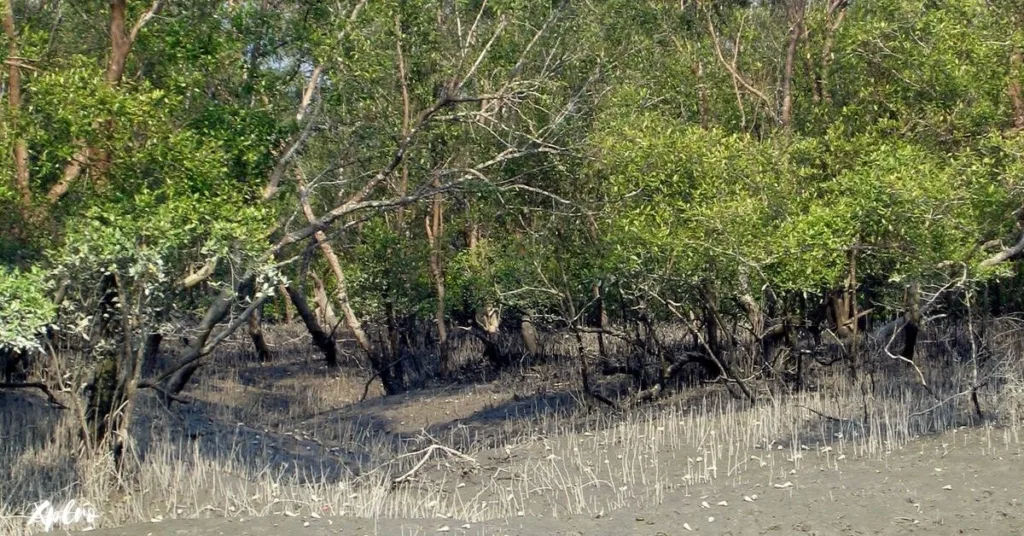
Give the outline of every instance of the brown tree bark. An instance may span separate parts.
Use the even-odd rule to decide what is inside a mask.
[[[286,290],[285,285],[281,284],[278,289],[282,298],[283,316],[283,320],[285,324],[290,324],[294,321],[293,312],[291,307],[291,303]]]
[[[1022,96],[1021,77],[1024,76],[1024,55],[1019,47],[1014,47],[1011,54],[1010,63],[1010,82],[1007,90],[1011,103],[1013,126],[1014,131],[1024,130],[1024,96]]]
[[[8,105],[10,116],[9,128],[16,131],[18,127],[18,121],[22,105],[22,93],[21,71],[17,60],[20,55],[12,0],[6,0],[3,19],[3,27],[8,43]],[[30,187],[29,160],[27,144],[22,137],[16,135],[13,150],[13,157],[15,165],[14,186],[21,199],[23,212],[26,216],[32,201],[32,195]]]
[[[791,126],[792,117],[793,95],[792,87],[795,62],[798,45],[804,32],[805,0],[791,0],[789,14],[790,31],[786,53],[782,84],[782,101],[780,117],[780,122],[783,129],[788,130]]]
[[[597,334],[598,342],[599,354],[602,359],[607,358],[607,353],[605,345],[604,331],[608,329],[608,316],[603,297],[601,286],[599,282],[592,283],[592,298],[595,304],[595,310],[592,322],[593,327],[600,328]]]
[[[403,138],[409,135],[411,116],[411,104],[406,71],[404,54],[402,46],[402,32],[400,19],[396,16],[395,23],[398,76],[400,87],[403,109],[401,134]],[[401,168],[401,177],[398,188],[398,195],[403,198],[406,194],[408,187],[408,163],[403,162]],[[396,215],[399,229],[404,227],[405,207],[399,207]]]
[[[308,273],[313,281],[313,293],[315,305],[315,310],[318,322],[322,324],[325,328],[333,333],[339,323],[326,291],[326,287],[322,279],[314,272]]]
[[[829,83],[835,37],[835,33],[841,25],[846,15],[848,0],[830,0],[826,15],[825,40],[822,50],[821,64],[816,83],[821,99],[827,103],[832,103],[832,98]]]
[[[447,376],[450,372],[448,349],[448,336],[445,311],[446,307],[445,301],[446,293],[441,243],[443,232],[443,206],[441,200],[442,194],[435,194],[432,203],[431,215],[425,221],[426,232],[430,247],[429,262],[430,274],[435,287],[436,299],[434,319],[438,335],[438,343],[440,363],[440,372],[442,376]],[[435,188],[440,186],[439,178],[435,176],[434,181]]]
[[[314,236],[336,279],[336,298],[341,308],[346,327],[350,330],[360,347],[367,353],[372,353],[373,349],[372,344],[362,327],[361,323],[351,306],[347,292],[346,278],[339,262],[323,231],[315,231]],[[311,224],[317,223],[317,219],[312,210],[304,182],[300,174],[298,174],[299,192],[300,201],[304,215]]]
[[[904,315],[905,320],[904,329],[905,340],[903,349],[901,353],[902,357],[907,359],[913,361],[915,354],[922,318],[922,314],[920,306],[920,292],[919,285],[915,282],[908,288],[906,296],[906,311]]]
[[[203,319],[197,327],[197,333],[183,357],[162,373],[154,378],[141,381],[139,387],[156,389],[165,403],[169,405],[186,386],[195,372],[205,364],[203,360],[219,342],[232,333],[244,322],[252,312],[266,301],[270,296],[258,298],[216,337],[212,337],[214,328],[228,316],[234,302],[253,294],[254,277],[251,272],[244,275],[236,288],[224,288],[208,307]]]
[[[704,68],[702,62],[698,61],[692,65],[693,73],[697,81],[698,109],[700,125],[702,129],[708,129],[710,125],[710,107],[707,88],[704,79]]]
[[[317,321],[304,296],[300,290],[291,285],[287,285],[286,291],[295,307],[307,330],[311,335],[315,346],[324,354],[327,365],[332,368],[338,366],[337,350],[335,337],[325,331]]]
[[[154,17],[161,12],[164,6],[164,0],[155,0],[150,9],[142,15],[129,32],[127,28],[126,18],[127,0],[112,0],[110,6],[110,55],[105,75],[105,82],[112,87],[120,84],[133,45],[141,29]],[[109,156],[106,152],[80,141],[78,150],[65,167],[60,180],[52,186],[46,196],[49,204],[54,204],[66,194],[72,184],[83,172],[87,164],[98,162],[101,168],[106,167]]]
[[[258,361],[262,363],[270,362],[271,358],[271,351],[269,346],[266,341],[261,325],[262,317],[262,313],[259,308],[248,318],[248,333],[253,344]]]
[[[529,355],[536,356],[540,354],[540,348],[536,328],[533,322],[531,314],[524,313],[521,320],[520,327],[521,334],[524,346]]]

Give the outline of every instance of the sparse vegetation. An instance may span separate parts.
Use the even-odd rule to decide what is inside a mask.
[[[41,499],[89,501],[107,526],[157,519],[283,515],[490,519],[581,516],[664,505],[666,498],[734,481],[791,491],[803,464],[841,475],[844,461],[885,460],[920,438],[983,433],[985,452],[1018,450],[1022,389],[1020,259],[1024,253],[1024,55],[1024,16],[1016,0],[527,1],[523,0],[176,0],[83,2],[8,0],[3,3],[0,211],[0,518],[4,531],[29,532],[23,514]]]
[[[973,379],[970,360],[947,352],[962,330],[934,329],[923,334],[922,375],[941,402],[934,402],[913,371],[875,347],[863,349],[873,365],[864,421],[865,400],[844,367],[809,366],[803,391],[784,395],[768,382],[750,381],[759,398],[755,404],[731,396],[721,383],[696,389],[684,395],[618,412],[588,409],[577,378],[559,375],[558,361],[507,372],[491,383],[432,389],[408,395],[359,403],[365,372],[327,370],[314,355],[280,343],[288,336],[273,336],[277,352],[292,356],[273,363],[252,363],[247,353],[225,349],[217,359],[223,365],[191,391],[193,403],[170,413],[148,397],[132,432],[137,439],[128,468],[116,469],[108,455],[81,452],[75,419],[36,400],[5,395],[5,406],[21,409],[4,413],[3,430],[15,432],[3,438],[0,462],[11,477],[2,483],[4,533],[33,534],[24,524],[25,511],[41,497],[72,499],[101,507],[103,526],[222,516],[243,520],[258,516],[357,517],[416,519],[452,518],[472,523],[523,516],[588,517],[655,507],[669,496],[699,494],[710,487],[736,481],[756,496],[810,472],[831,471],[838,475],[863,460],[883,460],[924,436],[943,436],[980,428],[988,443],[988,456],[1019,452],[1024,413],[1023,348],[1009,323],[990,328],[985,344],[995,354],[981,373],[988,383],[981,391],[986,417],[978,420],[969,395]],[[596,351],[596,337],[590,336],[587,346]]]

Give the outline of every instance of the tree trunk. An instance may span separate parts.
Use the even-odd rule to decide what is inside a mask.
[[[8,105],[10,114],[8,128],[15,131],[13,151],[13,158],[15,166],[14,181],[15,190],[19,195],[23,205],[22,209],[24,214],[28,215],[32,200],[32,195],[30,187],[29,162],[27,145],[25,140],[17,132],[22,101],[21,96],[21,70],[15,58],[20,56],[19,52],[12,0],[6,0],[5,5],[3,27],[8,43],[8,79],[7,83]]]
[[[604,301],[600,282],[594,282],[592,285],[592,295],[595,305],[595,311],[592,321],[592,326],[600,329],[597,335],[599,354],[602,359],[606,359],[608,354],[605,345],[605,340],[603,331],[608,328],[608,316]]]
[[[338,259],[329,243],[324,232],[318,230],[313,234],[336,279],[336,298],[342,310],[346,326],[355,338],[360,347],[369,355],[373,352],[372,345],[352,307],[348,296],[346,279]],[[316,223],[317,219],[308,200],[306,188],[301,173],[297,173],[300,200],[304,214],[310,224]]]
[[[438,343],[440,363],[440,372],[443,378],[448,375],[450,366],[448,362],[448,337],[445,312],[446,308],[445,301],[446,292],[441,244],[443,232],[443,215],[442,194],[436,194],[432,201],[432,212],[430,217],[425,220],[426,231],[430,249],[429,258],[430,275],[435,287],[436,298],[435,309],[435,324],[438,335]],[[434,188],[440,187],[439,177],[435,175],[434,180]]]
[[[535,357],[539,355],[540,351],[537,332],[530,313],[525,313],[522,317],[520,326],[520,330],[523,341],[524,348],[530,356]]]
[[[292,308],[291,307],[291,303],[285,286],[282,284],[278,286],[282,300],[283,316],[283,320],[286,325],[290,324],[294,321]]]
[[[118,86],[122,80],[128,57],[139,32],[143,26],[162,10],[165,2],[157,0],[129,31],[126,22],[127,0],[112,0],[110,6],[110,22],[109,26],[110,42],[110,53],[105,76],[106,83],[112,87]],[[104,151],[79,141],[79,147],[64,168],[61,179],[51,187],[47,195],[47,200],[51,205],[60,200],[67,192],[74,181],[78,179],[88,163],[95,161],[99,162],[101,171],[108,165],[109,155]]]
[[[160,351],[160,347],[163,340],[163,334],[156,332],[158,333],[150,333],[146,339],[144,349],[144,354],[142,362],[144,369],[152,369],[156,367],[157,361]]]
[[[208,308],[206,313],[198,328],[198,333],[182,360],[168,372],[164,373],[154,381],[146,382],[147,386],[160,388],[164,390],[164,402],[169,405],[173,396],[179,394],[189,382],[193,374],[204,364],[200,359],[205,355],[207,343],[215,327],[229,315],[233,303],[238,299],[251,295],[255,280],[251,273],[246,275],[236,289],[227,288],[223,290]]]
[[[1010,82],[1007,91],[1011,101],[1013,128],[1018,131],[1024,130],[1024,96],[1022,96],[1021,79],[1024,74],[1022,67],[1024,63],[1024,55],[1019,47],[1015,46],[1012,51],[1010,61]]]
[[[832,103],[832,98],[829,83],[830,71],[832,60],[832,52],[835,40],[835,34],[845,18],[848,0],[830,0],[826,16],[825,40],[822,51],[821,65],[816,83],[823,102]]]
[[[248,319],[248,333],[253,343],[256,356],[259,362],[264,363],[271,361],[271,351],[266,341],[261,327],[262,315],[262,308],[258,308]]]
[[[311,335],[315,346],[322,352],[325,357],[327,366],[333,368],[338,366],[337,350],[335,338],[323,329],[317,321],[306,300],[302,293],[297,289],[290,285],[286,287],[286,291],[308,331]]]
[[[782,102],[780,120],[782,128],[788,130],[791,125],[793,98],[792,84],[798,44],[803,34],[805,7],[805,0],[791,0],[789,17],[790,25],[790,31],[786,53],[782,83]]]
[[[710,285],[706,284],[701,289],[703,296],[704,305],[703,310],[703,322],[705,329],[705,335],[704,340],[711,352],[716,356],[722,356],[722,347],[720,336],[722,329],[718,320],[717,307],[718,298],[717,293]]]
[[[309,272],[314,284],[314,295],[316,306],[316,317],[319,323],[333,336],[339,324],[338,320],[327,294],[323,280],[314,272]]]
[[[901,355],[907,359],[913,361],[919,334],[922,315],[920,308],[920,295],[919,286],[916,282],[911,284],[907,291],[904,331],[905,336],[904,345]]]
[[[117,402],[115,398],[118,387],[118,375],[119,347],[111,347],[102,343],[114,340],[114,334],[111,328],[112,321],[117,313],[115,305],[119,298],[115,279],[112,274],[106,274],[101,280],[101,297],[98,304],[94,322],[89,335],[89,346],[86,351],[87,357],[95,359],[97,351],[101,352],[96,369],[86,387],[87,397],[86,415],[87,427],[91,436],[89,440],[90,444],[98,445],[105,439],[108,428],[110,415]]]
[[[394,329],[378,330],[379,335],[378,352],[373,352],[368,355],[376,375],[380,378],[385,394],[390,396],[402,393],[407,390],[404,380],[404,373],[402,360],[404,356],[397,352],[397,343],[393,346],[388,337],[397,330],[397,325]]]

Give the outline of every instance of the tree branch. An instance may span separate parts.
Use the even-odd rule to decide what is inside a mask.
[[[1021,236],[1016,244],[1009,248],[1004,249],[998,253],[984,260],[980,264],[981,267],[989,267],[994,266],[1008,260],[1024,251],[1024,232],[1022,232]]]
[[[135,24],[129,34],[129,42],[134,43],[135,42],[139,32],[148,22],[162,11],[165,6],[165,0],[155,0],[151,7]]]
[[[45,394],[49,402],[62,409],[69,409],[65,405],[60,402],[53,394],[49,387],[40,382],[17,382],[15,383],[0,383],[0,389],[38,389]]]

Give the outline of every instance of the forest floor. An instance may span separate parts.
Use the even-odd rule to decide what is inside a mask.
[[[914,373],[879,366],[872,375],[867,400],[842,370],[815,370],[803,392],[782,394],[755,383],[756,405],[732,398],[721,383],[689,388],[655,403],[615,412],[583,402],[572,367],[555,363],[519,369],[491,378],[382,398],[373,388],[361,402],[367,376],[355,370],[327,371],[309,355],[267,363],[225,362],[209,370],[187,392],[193,403],[168,410],[147,396],[136,425],[132,493],[115,484],[109,460],[68,451],[69,412],[57,412],[26,393],[0,393],[0,499],[0,534],[28,535],[42,530],[27,521],[33,504],[45,497],[58,506],[72,499],[98,512],[94,535],[460,534],[469,535],[620,534],[655,535],[703,534],[1024,534],[1024,390],[1009,381],[979,392],[985,418],[978,419],[962,387],[966,372],[945,362],[922,371],[941,402],[922,396]],[[91,527],[80,523],[57,528],[80,530]]]
[[[274,516],[253,518],[174,520],[103,530],[91,534],[107,536],[235,535],[272,536],[283,534],[310,535],[422,535],[447,533],[461,535],[677,535],[691,533],[732,535],[839,534],[956,534],[1011,535],[1024,534],[1024,459],[1021,448],[1001,447],[989,438],[1000,431],[982,428],[920,439],[876,461],[867,459],[835,461],[835,457],[811,455],[797,472],[765,468],[752,469],[735,478],[725,478],[666,492],[659,504],[640,508],[623,508],[595,515],[564,515],[557,517],[536,512],[517,517],[471,523],[461,519],[374,519],[347,517]],[[682,482],[682,475],[668,467],[664,480]]]

